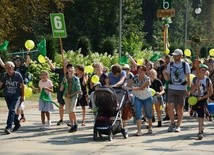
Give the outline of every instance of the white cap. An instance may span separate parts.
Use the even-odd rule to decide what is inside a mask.
[[[126,69],[126,68],[129,69],[130,69],[130,68],[129,64],[124,64],[123,68]]]
[[[183,51],[180,49],[175,49],[173,53],[171,54],[175,56],[179,55],[183,55]]]

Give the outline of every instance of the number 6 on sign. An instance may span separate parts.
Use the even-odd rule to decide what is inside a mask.
[[[60,17],[59,16],[55,16],[54,19],[54,25],[56,29],[61,29],[62,27],[62,22]]]
[[[65,23],[64,16],[62,13],[53,13],[51,14],[50,15],[50,16],[52,28],[53,37],[56,38],[66,38],[67,36]]]
[[[161,7],[161,8],[165,10],[170,9],[171,9],[171,1],[173,0],[162,0]]]

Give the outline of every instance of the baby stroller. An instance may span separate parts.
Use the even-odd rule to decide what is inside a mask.
[[[121,109],[123,105],[125,97],[124,93],[122,93],[122,89],[121,88],[121,92],[116,92],[113,88],[107,87],[99,87],[94,93],[94,100],[97,111],[95,118],[93,133],[93,136],[94,140],[97,140],[98,136],[102,137],[102,134],[107,135],[110,142],[114,137],[114,135],[118,133],[122,133],[123,137],[126,138],[128,137],[128,133],[123,127],[121,115]],[[121,99],[119,102],[117,94],[121,95],[118,97]]]

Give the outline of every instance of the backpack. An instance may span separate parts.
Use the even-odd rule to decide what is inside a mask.
[[[182,63],[182,68],[175,67],[173,64],[175,62],[170,62],[170,75],[169,84],[185,85],[187,84],[186,77],[185,78],[186,72],[186,64],[183,60]],[[179,71],[182,69],[183,69],[183,73]]]
[[[206,79],[206,90],[210,85],[210,80],[207,76]],[[197,78],[198,77],[194,77],[193,79],[193,83],[196,84]],[[207,93],[207,92],[206,91],[206,93]]]

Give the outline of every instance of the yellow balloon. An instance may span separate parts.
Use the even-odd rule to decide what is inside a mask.
[[[150,88],[149,87],[149,91],[150,91],[152,96],[153,96],[157,93],[156,92],[154,89]]]
[[[190,82],[192,82],[192,81],[195,76],[194,74],[190,74]]]
[[[143,65],[143,60],[141,59],[137,59],[137,65]]]
[[[45,63],[46,61],[45,57],[43,55],[39,55],[38,57],[38,61],[41,63]]]
[[[28,87],[27,86],[24,92],[24,96],[26,99],[31,97],[32,95],[32,89]]]
[[[25,45],[26,49],[30,50],[34,48],[35,47],[35,43],[31,40],[27,40],[25,43]]]
[[[210,56],[214,56],[214,49],[210,49],[209,54]]]
[[[92,82],[95,83],[99,82],[99,76],[95,75],[93,75],[91,79]]]
[[[184,56],[190,57],[191,55],[191,51],[189,49],[185,49],[184,54],[186,55]]]
[[[167,56],[170,52],[170,50],[168,48],[165,50],[165,54],[167,54]]]
[[[84,70],[85,73],[89,73],[92,74],[94,70],[95,69],[91,66],[86,66]]]
[[[188,98],[188,101],[189,105],[195,105],[197,102],[197,98],[193,96],[192,96]]]

